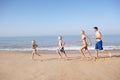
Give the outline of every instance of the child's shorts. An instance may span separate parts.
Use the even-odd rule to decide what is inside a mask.
[[[59,52],[64,53],[65,53],[64,47],[62,47],[58,49]]]

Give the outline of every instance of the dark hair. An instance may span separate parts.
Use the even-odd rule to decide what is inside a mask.
[[[94,27],[94,29],[98,30],[98,27]]]

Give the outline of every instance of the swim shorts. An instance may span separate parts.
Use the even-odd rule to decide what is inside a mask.
[[[58,49],[61,53],[65,53],[64,47],[61,47]]]
[[[99,50],[103,50],[103,44],[102,40],[101,40],[97,42],[95,46],[95,49]]]

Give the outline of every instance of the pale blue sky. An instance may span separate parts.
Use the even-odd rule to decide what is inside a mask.
[[[103,33],[106,34],[116,34],[120,35],[120,0],[0,0],[0,36],[27,36],[54,35],[79,35],[79,33],[81,29],[85,30],[87,34],[93,34],[93,28],[94,26],[98,26]]]

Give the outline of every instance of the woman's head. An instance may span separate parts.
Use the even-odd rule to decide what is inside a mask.
[[[84,35],[85,33],[84,29],[83,31],[82,29],[80,32],[81,35]]]
[[[59,35],[58,40],[62,40],[62,36],[60,36]]]

